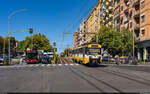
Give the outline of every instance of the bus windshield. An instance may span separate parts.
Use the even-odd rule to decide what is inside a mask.
[[[36,59],[38,54],[39,53],[27,53],[27,59]]]

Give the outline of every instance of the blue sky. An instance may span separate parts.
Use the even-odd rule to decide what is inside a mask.
[[[16,10],[23,9],[25,8],[29,10],[28,11],[15,14],[11,19],[11,23],[10,28],[11,31],[19,31],[17,30],[24,31],[30,29],[28,28],[33,28],[34,30],[34,34],[40,33],[46,35],[46,37],[50,40],[50,44],[51,44],[55,41],[57,43],[58,53],[59,53],[64,50],[67,46],[65,45],[71,45],[68,47],[73,47],[73,33],[71,34],[65,35],[64,40],[63,42],[62,37],[62,33],[66,28],[66,32],[75,32],[79,26],[83,18],[83,17],[86,19],[88,15],[94,6],[96,4],[97,0],[0,0],[0,36],[6,36],[8,33],[8,15],[12,12]],[[32,36],[26,32],[22,33],[15,33],[10,36],[12,36],[16,38],[16,39],[20,41],[25,39],[26,36]],[[74,28],[72,28],[73,26],[74,24]]]

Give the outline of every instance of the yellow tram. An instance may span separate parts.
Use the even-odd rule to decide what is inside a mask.
[[[99,44],[92,43],[92,44],[83,45],[83,46],[76,48],[72,49],[72,60],[75,62],[83,64],[98,64],[102,63],[102,57],[101,52],[102,46]]]

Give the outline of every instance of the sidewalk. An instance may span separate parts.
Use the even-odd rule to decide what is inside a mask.
[[[129,64],[131,63],[125,64],[119,64],[119,66],[146,66],[150,67],[150,62],[144,62],[146,63],[142,62],[140,63],[136,64],[138,65]]]
[[[143,62],[141,63],[137,63],[140,65],[150,65],[150,62]]]

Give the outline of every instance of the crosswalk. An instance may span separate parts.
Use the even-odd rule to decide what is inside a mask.
[[[78,66],[80,64],[28,64],[24,65],[20,65],[8,66],[11,67],[50,67],[63,66]]]

